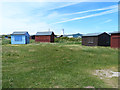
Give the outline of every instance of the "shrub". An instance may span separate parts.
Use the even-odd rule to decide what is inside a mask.
[[[2,45],[9,44],[11,44],[11,40],[9,39],[2,39]]]
[[[62,37],[58,37],[60,38],[55,38],[55,42],[58,43],[65,43],[74,44],[72,43],[77,44],[81,44],[81,38],[74,38]]]
[[[30,43],[35,43],[35,40],[34,39],[30,39]]]

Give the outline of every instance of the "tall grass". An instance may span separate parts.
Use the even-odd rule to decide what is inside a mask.
[[[117,69],[118,61],[118,51],[109,47],[88,47],[74,44],[70,45],[66,44],[64,45],[60,43],[58,44],[38,44],[18,45],[3,45],[3,54],[2,52],[3,62],[3,88],[83,88],[87,86],[93,86],[96,88],[107,88],[107,87],[111,88],[113,86],[108,84],[98,77],[95,76],[91,73],[95,70],[100,69],[109,69],[113,68]]]
[[[55,38],[55,43],[61,43],[74,44],[81,44],[81,38],[74,38],[62,37],[58,37],[60,38]]]
[[[3,38],[2,41],[2,45],[11,44],[11,39],[7,39]]]

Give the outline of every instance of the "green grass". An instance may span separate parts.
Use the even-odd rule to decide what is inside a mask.
[[[2,76],[3,82],[3,88],[83,88],[87,86],[93,86],[96,88],[103,88],[114,87],[114,86],[97,77],[92,74],[96,69],[110,69],[117,70],[118,66],[118,50],[114,49],[112,49],[109,47],[90,47],[82,46],[77,44],[73,44],[51,43],[53,44],[45,43],[31,43],[33,44],[23,45],[10,45],[10,44],[2,46],[3,53],[2,54],[2,58],[3,58],[2,62],[3,78]],[[117,84],[118,83],[113,81],[116,86]],[[118,78],[114,79],[117,80]]]
[[[74,38],[62,37],[58,37],[60,38],[55,38],[55,43],[70,44],[81,44],[81,40],[82,42],[81,38]]]
[[[11,39],[7,39],[3,38],[2,41],[2,45],[9,44],[11,44]]]

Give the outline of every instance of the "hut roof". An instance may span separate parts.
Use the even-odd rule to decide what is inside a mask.
[[[113,32],[109,33],[111,34],[116,34],[120,33],[120,31],[115,31]]]
[[[49,32],[37,32],[36,35],[51,35],[52,33],[52,31],[47,31]]]
[[[97,36],[101,34],[104,34],[102,33],[90,33],[88,34],[84,34],[81,36]],[[104,33],[106,33],[105,31]]]
[[[24,35],[28,32],[26,31],[16,31],[11,34],[12,35]]]

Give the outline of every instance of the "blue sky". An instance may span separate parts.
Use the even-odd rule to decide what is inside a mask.
[[[65,33],[65,34],[78,33],[87,33],[104,32],[108,32],[117,31],[118,29],[118,3],[116,2],[3,2],[2,5],[2,31],[0,34],[10,34],[14,31],[27,31],[31,34],[36,34],[36,32],[42,31],[46,31],[49,29],[55,32],[55,34],[61,34],[61,31],[64,27]]]

